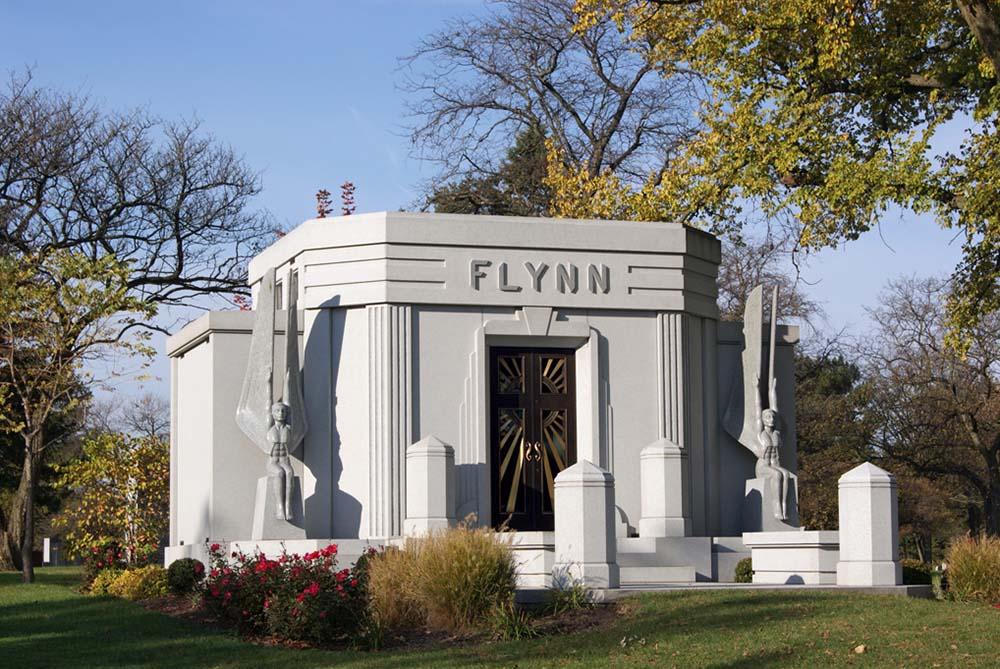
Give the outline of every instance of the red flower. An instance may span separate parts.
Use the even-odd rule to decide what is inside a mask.
[[[218,552],[221,548],[220,544],[216,543],[213,543],[210,547],[210,551],[213,552]]]
[[[202,574],[204,571],[204,565],[200,562],[196,562],[194,566],[194,572],[197,574]]]
[[[357,587],[358,583],[358,579],[354,578],[352,580],[351,578],[350,585],[353,587]]]
[[[320,590],[318,582],[313,581],[303,592],[309,595],[314,597],[318,595]]]

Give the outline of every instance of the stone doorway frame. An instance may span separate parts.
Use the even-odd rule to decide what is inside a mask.
[[[458,517],[462,520],[468,513],[475,513],[480,526],[492,526],[490,457],[489,450],[489,349],[494,346],[536,348],[562,348],[575,350],[577,461],[587,460],[609,470],[610,454],[604,454],[602,447],[599,333],[584,320],[560,320],[557,309],[550,307],[523,307],[511,318],[488,319],[476,332],[474,352],[470,356],[470,375],[466,382],[465,397],[461,411],[462,432],[456,462],[480,464],[474,469],[458,476]]]

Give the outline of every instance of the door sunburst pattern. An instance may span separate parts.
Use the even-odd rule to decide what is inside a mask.
[[[543,394],[565,394],[567,391],[567,358],[564,356],[553,357],[547,356],[541,356],[540,361],[541,368],[540,381],[541,385],[540,390]]]
[[[525,372],[524,357],[520,355],[503,355],[498,358],[498,362],[497,369],[498,373],[497,388],[498,392],[506,394],[511,393],[523,393],[525,388]]]
[[[542,437],[541,441],[542,459],[547,493],[544,497],[544,503],[546,510],[550,510],[554,499],[554,479],[567,465],[567,412],[563,409],[544,409],[542,413]]]
[[[524,409],[516,408],[501,408],[498,413],[499,441],[498,455],[500,464],[499,469],[499,482],[501,509],[506,513],[514,513],[523,511],[521,488],[522,480],[522,470],[525,459]]]

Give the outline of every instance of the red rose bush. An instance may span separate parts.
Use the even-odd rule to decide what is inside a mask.
[[[322,549],[302,555],[283,553],[274,560],[259,552],[251,555],[233,551],[227,558],[218,543],[210,546],[211,566],[204,584],[204,596],[206,607],[215,614],[236,624],[243,633],[258,635],[269,634],[280,638],[320,644],[352,638],[363,626],[367,607],[365,570],[366,556],[352,568],[337,569],[337,545],[332,544]]]

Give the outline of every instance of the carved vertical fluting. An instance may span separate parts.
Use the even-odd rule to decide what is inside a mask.
[[[683,448],[687,448],[689,423],[685,389],[688,387],[690,372],[685,344],[688,325],[688,317],[681,313],[662,313],[657,316],[657,352],[659,372],[658,376],[659,438],[666,439]]]
[[[690,454],[692,422],[688,404],[691,397],[696,397],[698,391],[689,391],[692,373],[690,362],[692,325],[683,313],[661,313],[657,317],[658,408],[659,431],[658,440],[645,447],[640,454],[641,518],[639,524],[640,537],[690,536],[692,529]]]
[[[399,536],[402,532],[405,494],[405,453],[412,440],[411,372],[412,368],[411,307],[383,304],[368,306],[369,400],[370,421],[369,440],[370,466],[369,535],[373,537]]]

